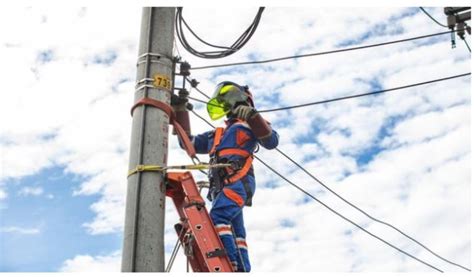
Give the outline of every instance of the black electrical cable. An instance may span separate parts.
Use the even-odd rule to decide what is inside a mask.
[[[339,198],[371,219],[377,222],[385,225],[390,227],[416,243],[427,250],[434,255],[442,260],[451,264],[462,268],[468,271],[471,270],[463,266],[450,261],[440,256],[424,245],[415,239],[406,234],[394,226],[390,224],[375,218],[342,197],[332,190],[310,173],[304,168],[279,149],[277,148],[278,152],[287,158],[301,169],[306,173],[312,178],[323,186]],[[411,87],[421,85],[437,82],[465,76],[470,75],[470,73],[460,75],[419,83],[401,87],[395,88],[379,91],[363,94],[328,100],[312,103],[295,106],[276,109],[264,110],[259,112],[268,112],[272,111],[283,110],[317,104],[319,104],[336,101],[352,98],[370,95],[377,94],[389,91],[402,89]],[[212,127],[215,127],[195,112],[193,111],[194,114]],[[195,86],[193,86],[198,92],[204,96],[209,99],[207,95]],[[189,97],[190,99],[204,103],[208,103],[205,101]],[[266,164],[257,157],[258,160],[271,169],[278,175],[280,174],[276,172]],[[420,9],[436,22],[424,9],[420,7]],[[469,51],[470,51],[470,48],[466,41],[464,40]],[[283,178],[291,184],[292,183],[281,175],[279,176]],[[189,79],[185,79],[190,83]],[[320,202],[313,197],[312,198]]]
[[[319,101],[290,106],[277,108],[262,110],[258,110],[259,113],[272,112],[286,110],[305,107],[333,102],[345,100],[355,98],[373,95],[377,94],[381,94],[387,92],[405,89],[418,86],[439,82],[457,78],[465,77],[466,76],[471,75],[471,72],[447,77],[427,81],[406,85],[398,87],[381,90],[371,92],[367,93],[353,95],[341,97],[325,100]],[[202,100],[192,97],[187,97],[194,101],[200,102],[205,104],[212,105],[207,103],[207,101]],[[204,95],[206,94],[200,92]],[[213,106],[218,106],[217,104]]]
[[[343,201],[359,211],[365,215],[369,218],[377,222],[385,225],[395,230],[406,237],[419,245],[428,251],[435,256],[446,262],[459,267],[470,272],[471,270],[461,265],[454,262],[450,261],[443,257],[439,255],[417,240],[410,236],[405,233],[396,227],[390,224],[379,219],[375,218],[363,210],[359,208],[344,198],[331,189],[313,175],[298,163],[278,148],[276,148],[277,151],[306,173],[310,177]],[[206,121],[211,127],[215,127],[208,122],[203,118],[199,115],[193,111],[194,114],[202,120]],[[210,98],[206,94],[201,91],[199,92],[207,98]],[[199,100],[203,102],[205,101]],[[190,98],[193,99],[195,98]]]
[[[300,164],[294,160],[288,155],[278,148],[275,148],[279,153],[289,160],[309,176],[329,191],[334,195],[372,220],[379,223],[387,226],[395,230],[407,238],[411,240],[428,251],[435,256],[444,261],[452,265],[457,266],[465,270],[470,271],[470,269],[463,266],[454,262],[450,261],[436,253],[420,242],[389,223],[385,222],[374,217],[341,196],[326,185],[316,177],[307,170]]]
[[[468,43],[464,37],[463,40],[465,42],[466,46],[470,53],[471,53],[471,49]]]
[[[419,262],[424,264],[429,267],[433,269],[443,273],[444,271],[416,257],[385,240],[367,230],[363,227],[349,219],[343,215],[336,211],[320,200],[311,194],[285,177],[280,173],[274,169],[261,159],[258,156],[254,155],[255,158],[269,169],[274,173],[299,190],[305,194],[312,199],[316,201],[332,212],[353,225],[357,227],[369,235],[381,241],[389,246],[406,255]],[[212,127],[215,128],[212,124],[205,119],[194,111],[192,113]]]
[[[471,75],[471,72],[467,73],[441,78],[428,81],[411,84],[393,88],[375,91],[367,93],[353,95],[326,100],[314,102],[297,105],[278,108],[263,110],[259,110],[260,113],[271,112],[291,109],[304,107],[321,104],[339,101],[366,96],[385,93],[386,92],[405,89],[418,86],[439,82]]]
[[[360,229],[369,235],[381,241],[389,246],[419,262],[420,262],[442,273],[445,272],[440,269],[414,256],[383,239],[367,230],[363,227],[349,219],[343,215],[336,211],[320,200],[285,177],[270,166],[261,159],[259,157],[255,156],[256,159],[268,168],[277,175],[296,188],[305,194],[325,207],[332,212],[353,225]]]
[[[427,12],[423,7],[419,7],[420,10],[424,13],[433,21],[440,26],[445,28],[449,28],[448,26],[443,24],[438,21]]]
[[[178,39],[186,50],[190,53],[194,55],[202,58],[211,59],[222,58],[233,54],[238,51],[248,42],[255,32],[258,26],[263,12],[265,8],[264,7],[260,7],[253,21],[250,25],[231,46],[223,46],[212,44],[206,41],[196,34],[189,25],[184,18],[182,14],[183,8],[178,6],[176,13],[175,22],[176,32]],[[192,47],[188,41],[185,34],[183,26],[197,39],[202,43],[208,46],[215,48],[220,50],[208,51],[199,51]]]
[[[214,68],[222,67],[235,66],[256,64],[260,64],[280,61],[284,60],[300,58],[316,56],[331,54],[350,51],[358,50],[376,47],[404,42],[421,39],[447,34],[451,34],[451,30],[443,32],[425,35],[403,39],[373,44],[353,47],[340,49],[321,52],[312,53],[297,55],[283,57],[264,60],[256,61],[238,62],[234,63],[218,64],[213,65],[205,66],[192,67],[191,70],[198,70]]]
[[[442,24],[429,14],[423,7],[419,7],[419,9],[425,13],[430,19],[440,26],[445,28],[449,28],[449,26]],[[461,37],[461,39],[465,42],[466,46],[470,53],[471,53],[471,50],[469,45],[464,37]],[[469,26],[466,27],[469,28]],[[451,31],[454,32],[454,30]]]
[[[206,123],[211,127],[214,129],[217,128],[208,121],[203,117],[193,110],[191,112],[197,117]]]
[[[210,46],[211,47],[225,49],[232,49],[231,47],[221,46],[216,45],[209,43],[208,42],[204,40],[193,31],[182,16],[182,11],[183,10],[179,11],[181,18],[182,22],[191,33],[196,38],[201,42],[206,45]]]
[[[194,82],[187,77],[185,78],[186,80],[191,86],[193,88],[202,95],[208,99],[210,99],[210,97],[197,87],[197,83],[198,84],[194,79]]]
[[[406,237],[419,245],[424,248],[432,254],[444,261],[468,271],[472,271],[471,270],[459,264],[450,261],[443,257],[439,255],[417,240],[408,235],[396,227],[388,223],[373,217],[369,214],[353,204],[338,194],[327,186],[298,163],[295,161],[282,151],[280,149],[276,148],[277,151],[306,173],[309,176],[340,199],[359,211],[365,215],[369,218],[377,222],[385,225],[395,230]],[[204,92],[201,91],[199,92],[207,98],[210,98]],[[194,114],[202,119],[200,120],[206,120],[196,113]],[[201,100],[190,98],[193,100],[197,100],[204,103],[206,102]],[[210,126],[215,127],[211,125],[213,124],[208,123]]]
[[[191,100],[205,104],[208,104],[208,102],[209,101],[203,100],[189,96],[187,98]],[[214,104],[210,104],[209,102],[209,105],[213,106],[220,107],[220,106]]]

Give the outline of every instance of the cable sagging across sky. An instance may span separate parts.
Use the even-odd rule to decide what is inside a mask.
[[[299,108],[317,105],[346,100],[356,98],[368,96],[385,93],[387,92],[406,89],[419,86],[435,83],[463,77],[471,75],[471,72],[440,78],[422,82],[415,83],[407,85],[386,89],[365,93],[352,95],[341,97],[324,100],[302,104],[283,107],[275,108],[270,109],[258,110],[258,112],[263,113],[294,109]],[[193,97],[188,98],[192,100],[201,103],[208,104],[207,101],[201,100]],[[206,95],[201,90],[200,92],[201,94]],[[210,97],[206,96],[208,99]]]
[[[384,243],[392,248],[421,263],[439,272],[445,272],[433,265],[422,260],[403,250],[380,237],[365,229],[365,228],[346,217],[340,213],[333,209],[310,193],[294,183],[277,171],[256,155],[254,154],[255,159],[256,159],[265,166],[278,176],[287,182],[291,185],[296,188],[315,201],[319,203],[333,213],[355,226],[369,235],[375,238]],[[193,114],[213,128],[216,128],[211,123],[201,116],[194,111],[192,111]]]
[[[218,64],[205,66],[191,67],[191,70],[199,70],[206,69],[223,67],[236,66],[256,64],[261,64],[274,62],[293,59],[325,55],[338,53],[364,49],[382,46],[399,43],[428,38],[447,34],[451,34],[451,30],[443,32],[425,35],[408,38],[379,43],[346,48],[339,49],[327,51],[296,55],[257,61],[249,61],[232,63]]]
[[[448,26],[441,23],[429,14],[423,7],[419,7],[420,10],[426,15],[434,22],[438,25],[445,28],[448,28]]]
[[[286,154],[278,148],[276,148],[277,151],[306,173],[310,177],[324,187],[329,191],[347,204],[359,211],[372,220],[387,226],[393,229],[407,238],[411,240],[428,251],[435,256],[446,262],[450,264],[461,268],[467,271],[471,271],[470,269],[461,265],[451,261],[441,256],[414,238],[408,235],[404,232],[389,223],[385,222],[374,217],[350,202],[338,194],[327,186],[298,163],[292,159]],[[469,72],[464,74],[458,75],[414,84],[369,93],[355,95],[347,97],[339,98],[335,98],[335,99],[316,102],[318,104],[330,102],[371,95],[394,90],[404,89],[420,85],[422,85],[463,77],[471,74]],[[200,93],[209,99],[209,97],[196,86],[192,86]],[[193,113],[197,116],[202,120],[206,121],[210,126],[215,127],[203,118],[193,111]],[[290,107],[280,108],[281,109],[265,110],[267,111],[286,110]],[[189,97],[190,99],[195,100],[193,97]],[[188,79],[186,80],[191,83],[193,83]],[[199,100],[201,102],[207,102]],[[259,112],[265,112],[264,110]]]
[[[177,8],[175,21],[176,33],[179,40],[185,49],[191,54],[201,58],[210,59],[214,59],[221,58],[232,55],[238,51],[248,42],[255,32],[259,24],[262,14],[264,10],[264,7],[260,7],[252,23],[231,46],[221,46],[210,43],[206,41],[196,34],[185,20],[182,14],[183,10],[182,6]],[[208,51],[201,51],[197,50],[192,46],[190,44],[186,37],[183,26],[199,41],[207,46],[220,50]]]

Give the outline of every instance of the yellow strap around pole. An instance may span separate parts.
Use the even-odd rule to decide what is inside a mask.
[[[176,170],[203,170],[213,168],[229,167],[232,164],[211,164],[199,163],[201,164],[185,165],[177,165],[164,167],[156,165],[138,165],[133,169],[129,171],[127,177],[129,177],[134,174],[138,172],[142,172],[146,171],[151,172],[157,172],[171,170],[175,169]]]
[[[138,172],[149,171],[164,171],[165,169],[165,168],[160,166],[154,165],[137,165],[136,168],[133,169],[129,171],[127,177],[129,177],[134,174]]]

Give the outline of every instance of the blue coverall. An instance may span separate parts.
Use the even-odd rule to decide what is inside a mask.
[[[210,216],[219,234],[220,238],[223,243],[229,258],[234,266],[234,270],[242,272],[249,272],[251,268],[246,241],[246,231],[244,226],[243,213],[244,204],[247,199],[247,195],[243,181],[244,179],[250,187],[252,197],[255,192],[255,177],[251,169],[245,177],[235,182],[225,185],[224,189],[218,193],[212,203],[212,207],[210,211]],[[218,154],[220,150],[234,148],[244,150],[252,155],[258,143],[267,149],[272,149],[278,146],[279,136],[273,129],[271,135],[262,140],[258,140],[246,123],[232,119],[226,122],[226,128],[220,142],[215,149]],[[214,143],[214,137],[215,131],[209,131],[191,138],[197,153],[202,154],[206,154],[210,152]],[[226,155],[218,158],[226,158],[230,161],[235,161],[243,158],[237,155]]]

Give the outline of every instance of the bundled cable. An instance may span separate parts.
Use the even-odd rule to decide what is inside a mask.
[[[239,50],[248,42],[255,32],[257,28],[264,10],[264,7],[260,7],[252,23],[242,34],[231,46],[221,46],[209,43],[204,40],[195,33],[188,24],[185,20],[182,15],[183,8],[178,6],[176,14],[176,30],[177,36],[179,40],[185,49],[192,54],[199,57],[208,59],[212,59],[221,58],[231,55],[235,53]],[[199,51],[190,45],[186,37],[184,31],[184,27],[197,39],[202,43],[208,46],[220,50],[208,51]]]

